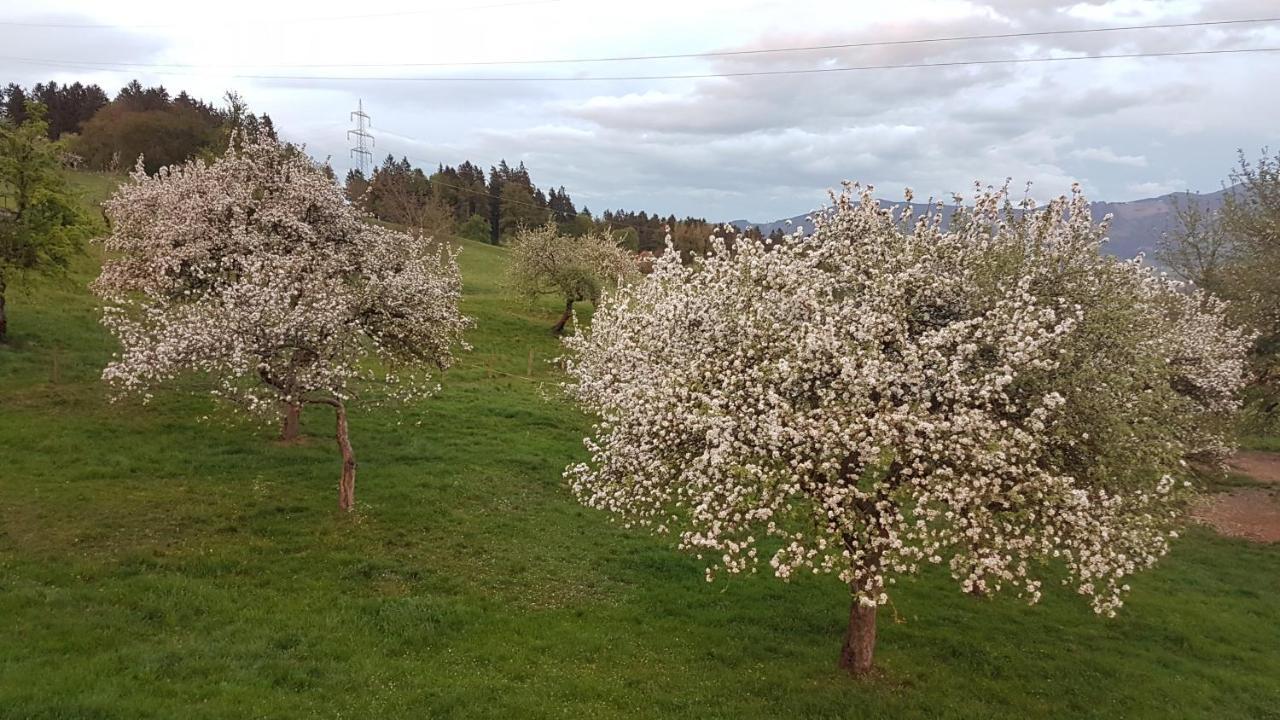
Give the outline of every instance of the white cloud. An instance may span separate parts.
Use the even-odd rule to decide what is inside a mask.
[[[1154,197],[1182,191],[1187,189],[1187,183],[1181,179],[1170,179],[1170,180],[1133,183],[1127,186],[1128,192],[1138,198]]]
[[[1146,167],[1148,163],[1147,158],[1141,155],[1122,155],[1117,153],[1109,147],[1090,147],[1077,149],[1070,152],[1069,157],[1076,159],[1118,165],[1134,167]]]

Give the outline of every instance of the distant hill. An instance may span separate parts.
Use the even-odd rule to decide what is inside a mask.
[[[1105,251],[1120,257],[1132,257],[1141,252],[1151,254],[1162,234],[1172,229],[1176,221],[1173,210],[1174,202],[1192,198],[1215,210],[1220,206],[1229,189],[1203,194],[1180,192],[1126,202],[1094,202],[1090,204],[1093,217],[1097,221],[1107,214],[1113,215]],[[808,225],[807,214],[789,218],[763,223],[756,223],[746,220],[736,220],[728,223],[742,229],[755,225],[765,236],[779,228],[788,233],[797,225]],[[949,206],[944,215],[944,228],[949,221],[953,210]],[[928,206],[921,203],[912,203],[917,212],[923,212]],[[881,200],[883,206],[900,206],[901,202]]]

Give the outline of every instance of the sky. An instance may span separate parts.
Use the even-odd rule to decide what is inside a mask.
[[[390,153],[427,168],[469,160],[482,166],[523,161],[540,187],[564,186],[579,205],[763,222],[805,213],[823,204],[828,189],[847,179],[873,184],[882,197],[949,197],[978,183],[1032,183],[1032,197],[1058,196],[1078,181],[1092,200],[1124,201],[1182,190],[1219,190],[1241,149],[1250,157],[1280,146],[1280,52],[862,70],[790,75],[652,79],[654,75],[696,75],[1025,58],[1280,47],[1280,22],[629,61],[450,65],[752,50],[1058,30],[1280,17],[1278,0],[1118,0],[1071,2],[1052,0],[645,0],[406,0],[179,3],[166,0],[106,3],[94,0],[0,0],[0,82],[94,81],[112,94],[132,78],[217,102],[228,88],[240,92],[254,111],[270,113],[282,135],[343,172],[353,164],[346,135],[358,99],[372,117],[376,160]]]

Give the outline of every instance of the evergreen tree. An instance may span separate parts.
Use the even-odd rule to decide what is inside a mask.
[[[86,86],[79,82],[60,86],[55,82],[36,84],[30,94],[32,98],[46,107],[46,119],[49,139],[57,139],[68,133],[78,133],[84,124],[99,110],[109,102],[104,91],[97,85]]]
[[[528,186],[519,182],[507,182],[503,187],[500,208],[500,239],[509,240],[522,228],[533,228],[542,226],[548,219],[547,211],[539,207],[532,192]]]
[[[139,112],[166,110],[170,104],[170,96],[168,92],[163,86],[149,87],[143,87],[138,80],[134,79],[118,92],[114,102],[128,110]]]
[[[510,172],[505,160],[501,160],[499,166],[491,166],[488,188],[488,205],[487,212],[490,225],[490,242],[495,245],[499,244],[501,236],[501,219],[502,197],[503,187]]]
[[[3,90],[3,113],[5,121],[15,126],[20,125],[27,120],[26,109],[28,98],[25,90],[17,84],[11,83]]]

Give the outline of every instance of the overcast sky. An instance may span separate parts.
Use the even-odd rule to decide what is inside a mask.
[[[696,79],[562,81],[547,78],[726,73],[766,70],[1280,46],[1280,23],[905,45],[729,57],[505,66],[402,66],[406,64],[627,56],[821,45],[981,34],[1280,16],[1278,0],[1122,0],[1072,3],[1053,0],[932,1],[782,0],[423,0],[178,3],[167,0],[109,3],[84,0],[1,0],[0,82],[87,81],[114,92],[132,77],[215,101],[233,87],[257,110],[271,114],[282,134],[343,171],[351,165],[345,133],[358,97],[372,116],[377,156],[404,155],[417,165],[525,161],[539,186],[564,185],[578,204],[761,222],[804,213],[822,204],[826,189],[847,178],[873,183],[889,198],[911,185],[919,196],[945,196],[979,181],[1032,181],[1036,198],[1060,193],[1079,180],[1093,199],[1130,200],[1182,189],[1218,189],[1240,147],[1255,158],[1263,146],[1280,146],[1280,53],[832,72],[807,75]],[[528,80],[422,82],[397,78],[524,78]],[[340,79],[264,79],[244,75],[323,76]],[[95,25],[100,27],[45,27],[34,24]]]

